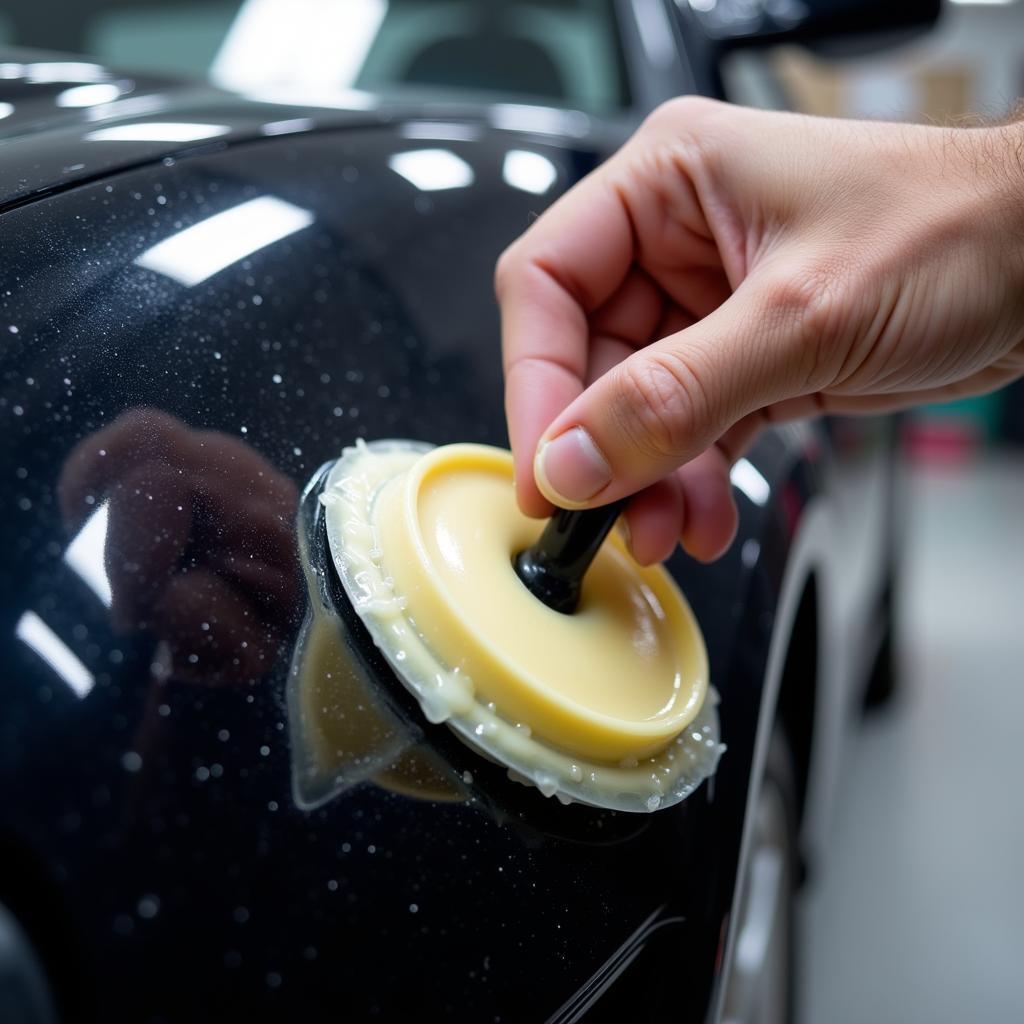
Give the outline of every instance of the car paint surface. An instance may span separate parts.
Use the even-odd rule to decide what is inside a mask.
[[[363,784],[311,812],[293,804],[285,693],[290,657],[305,612],[297,557],[279,546],[292,530],[299,489],[319,464],[361,435],[505,443],[491,269],[497,253],[559,191],[593,166],[600,154],[582,147],[548,145],[466,122],[460,130],[408,120],[396,125],[299,134],[158,162],[22,206],[4,215],[8,259],[2,275],[5,345],[1,405],[13,443],[4,450],[4,657],[13,674],[3,713],[4,833],[44,866],[66,945],[67,986],[102,1019],[178,1019],[198,1004],[240,1010],[277,1004],[318,1020],[336,1011],[408,1013],[428,998],[439,1014],[520,1018],[553,1012],[645,921],[658,929],[602,1002],[640,990],[650,1019],[676,1003],[681,983],[694,1010],[708,1003],[732,882],[756,705],[734,691],[730,679],[760,677],[736,663],[758,658],[757,644],[735,648],[747,577],[739,556],[706,570],[677,559],[676,569],[706,627],[730,753],[714,783],[672,812],[645,818],[549,804],[535,792],[497,778],[501,814],[490,795],[441,805]],[[192,285],[146,266],[146,254],[194,226],[267,196],[311,215],[307,225]],[[461,188],[421,190],[389,166],[396,154],[441,150],[470,167],[473,181]],[[557,176],[544,197],[509,185],[503,173],[511,150],[546,160]],[[80,665],[77,692],[26,638],[26,623],[43,623]],[[160,596],[190,572],[199,575],[180,623],[161,621]],[[475,777],[501,774],[461,749],[456,766]],[[99,514],[106,526],[85,555],[73,545]],[[258,649],[236,666],[228,655],[243,634]],[[763,447],[785,465],[786,445],[769,440]],[[181,453],[195,443],[208,452],[198,465]],[[767,510],[747,500],[745,528]],[[178,516],[190,517],[188,538],[178,536]],[[270,519],[246,523],[262,502]],[[203,574],[213,564],[227,588]]]
[[[614,149],[626,129],[571,112],[508,106],[309,108],[244,101],[212,89],[131,80],[123,98],[89,111],[54,112],[56,96],[82,84],[130,81],[102,69],[34,71],[40,60],[18,56],[16,114],[3,123],[0,408],[10,443],[0,450],[1,654],[10,678],[0,703],[0,903],[14,910],[44,959],[66,1019],[134,1022],[251,1016],[532,1020],[711,1019],[721,985],[746,812],[758,777],[756,737],[772,719],[788,635],[807,573],[822,572],[836,538],[833,505],[815,496],[841,473],[824,434],[799,426],[766,433],[736,476],[741,525],[736,545],[712,567],[676,555],[670,565],[705,630],[728,750],[716,777],[682,805],[648,817],[561,806],[518,784],[421,717],[373,654],[334,588],[302,490],[320,466],[360,436],[505,444],[498,325],[490,284],[495,257],[540,211]],[[326,718],[366,719],[372,743],[337,754],[346,771],[320,801],[304,799],[293,690],[316,613],[362,667],[368,690],[323,704]],[[876,551],[862,552],[864,576],[844,600],[870,619],[880,570]],[[182,142],[158,137],[163,124],[223,126],[226,131]],[[828,528],[796,559],[809,507]],[[101,129],[145,125],[131,138],[88,138]],[[837,583],[821,599],[842,632]],[[873,503],[871,488],[849,487],[850,497]],[[872,466],[878,439],[859,450]]]

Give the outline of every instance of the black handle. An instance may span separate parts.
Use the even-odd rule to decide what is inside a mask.
[[[560,509],[553,515],[535,544],[517,555],[513,563],[517,575],[532,594],[552,609],[565,614],[572,614],[578,608],[583,578],[608,533],[626,504],[627,498],[598,508],[576,511]]]

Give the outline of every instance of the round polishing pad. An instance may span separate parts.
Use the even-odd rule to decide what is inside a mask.
[[[638,567],[615,534],[608,539],[585,577],[579,611],[569,616],[549,609],[526,589],[512,567],[516,554],[534,542],[544,525],[519,513],[513,493],[511,456],[499,449],[465,443],[437,448],[392,440],[348,448],[329,475],[323,496],[329,543],[342,583],[378,647],[433,721],[446,721],[467,741],[549,795],[627,810],[651,810],[679,801],[713,771],[721,751],[713,692],[709,700],[706,653],[701,633],[685,600],[663,567]]]

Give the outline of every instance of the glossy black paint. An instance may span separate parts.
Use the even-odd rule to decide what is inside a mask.
[[[555,194],[595,164],[602,152],[579,145],[543,145],[470,123],[474,139],[428,139],[404,122],[228,144],[117,174],[11,210],[3,218],[6,258],[0,281],[5,344],[0,408],[11,442],[2,451],[3,606],[0,627],[10,679],[0,720],[0,780],[7,795],[1,825],[9,863],[35,863],[35,883],[0,896],[19,913],[46,958],[65,1012],[74,1020],[189,1020],[197,1013],[405,1017],[427,1003],[440,1018],[543,1020],[572,998],[638,927],[653,936],[589,1013],[597,1019],[658,1019],[678,1010],[680,991],[695,1021],[708,1013],[732,894],[772,610],[792,524],[742,498],[743,535],[761,537],[761,558],[744,567],[739,548],[714,567],[672,563],[706,630],[729,751],[714,782],[674,810],[642,818],[547,803],[405,709],[405,719],[474,782],[462,803],[420,801],[365,783],[310,812],[293,804],[285,693],[290,661],[305,611],[293,530],[299,490],[317,466],[360,435],[505,443],[491,269],[497,254]],[[312,213],[313,223],[191,287],[133,262],[154,245],[219,212],[268,195]],[[475,182],[466,188],[422,193],[387,166],[395,152],[441,147],[470,164]],[[65,561],[68,545],[104,501],[111,612]],[[27,611],[39,617],[72,651],[96,684],[80,699],[16,633]],[[524,146],[553,164],[558,184],[543,200],[502,181],[503,158]],[[771,482],[786,480],[800,451],[775,434],[762,442],[757,463]]]
[[[11,105],[10,113],[0,117],[0,212],[117,173],[188,153],[217,152],[238,142],[264,140],[297,132],[306,133],[348,127],[386,126],[424,117],[423,105],[412,102],[383,102],[371,94],[351,94],[342,106],[296,107],[252,97],[244,99],[204,82],[183,82],[155,77],[119,75],[93,62],[63,55],[11,50],[0,54],[0,103]],[[623,141],[640,112],[618,119],[596,119],[580,112],[509,104],[431,103],[425,116],[438,121],[469,121],[531,135],[575,141],[607,153]],[[70,90],[99,85],[117,87],[117,98],[79,107],[61,105]],[[643,100],[653,105],[688,83],[680,67],[643,90]],[[194,141],[160,138],[162,125],[215,128],[211,137]],[[124,128],[136,134],[112,140],[96,136]],[[634,37],[626,30],[624,44]]]
[[[48,969],[64,1020],[113,1022],[259,1019],[646,1020],[709,1020],[719,987],[759,721],[773,712],[764,690],[766,662],[794,534],[812,497],[826,489],[851,509],[850,536],[874,497],[863,483],[880,441],[857,427],[832,433],[796,428],[765,434],[749,457],[771,491],[763,505],[737,490],[741,533],[726,558],[706,568],[678,555],[670,562],[706,633],[727,751],[716,777],[680,806],[646,817],[547,802],[428,722],[387,671],[336,587],[307,482],[357,436],[505,444],[497,315],[490,288],[495,257],[546,205],[610,153],[644,111],[673,93],[719,91],[715,51],[669,1],[619,7],[635,110],[616,123],[540,108],[382,104],[366,96],[361,109],[300,108],[234,97],[209,87],[134,78],[78,61],[14,53],[0,63],[0,99],[14,108],[0,123],[0,340],[0,417],[9,443],[0,447],[0,647],[9,678],[0,698],[0,903],[16,913]],[[344,752],[340,774],[310,800],[295,692],[319,624],[370,680],[323,703],[325,719],[365,718],[365,745]],[[279,214],[291,219],[283,235],[190,285],[189,272],[249,228]],[[463,170],[459,188],[420,188],[393,167],[395,155],[440,149]],[[160,245],[237,209],[252,211],[173,261],[153,259]],[[551,186],[534,195],[505,170],[510,151],[549,163]],[[659,65],[634,16],[658,11],[677,58]],[[116,83],[119,99],[78,109],[58,105],[68,88]],[[146,137],[145,125],[220,125],[218,135],[188,142]],[[126,127],[137,137],[103,141],[92,133]]]

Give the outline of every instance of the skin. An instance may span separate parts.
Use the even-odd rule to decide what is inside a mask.
[[[558,505],[587,508],[635,494],[625,516],[632,552],[642,564],[667,558],[678,541],[699,560],[711,560],[726,550],[737,528],[728,470],[763,425],[821,413],[873,413],[988,392],[1024,374],[1024,123],[967,129],[844,121],[758,111],[688,96],[657,109],[619,152],[549,208],[500,258],[495,278],[502,319],[507,412],[520,507],[531,516],[545,516]],[[546,448],[576,427],[585,431],[585,448],[599,451],[595,467],[585,469],[573,445]],[[577,495],[558,487],[559,480],[576,485]]]

